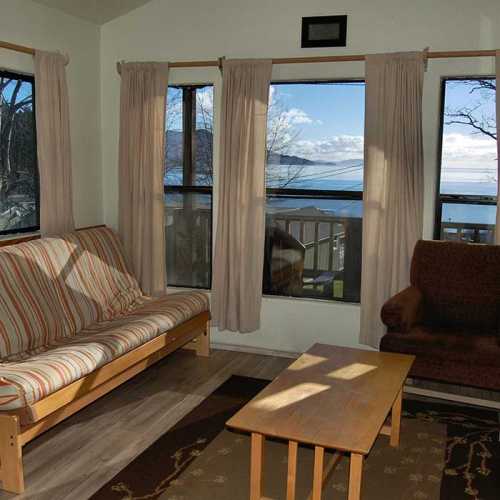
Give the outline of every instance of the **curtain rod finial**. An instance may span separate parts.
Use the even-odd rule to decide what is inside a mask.
[[[424,61],[424,70],[427,71],[428,67],[428,56],[430,48],[429,46],[428,46],[423,49]]]
[[[223,67],[223,63],[226,58],[227,57],[223,56],[218,58],[218,66],[220,71],[222,72]]]

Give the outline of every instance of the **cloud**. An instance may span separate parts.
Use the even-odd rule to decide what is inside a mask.
[[[296,108],[292,108],[285,112],[284,113],[284,118],[289,125],[293,126],[295,125],[310,124],[314,122],[312,118],[304,111],[300,109]]]
[[[454,161],[457,160],[463,160],[467,161],[472,159],[477,160],[491,161],[496,159],[497,155],[497,145],[495,140],[485,135],[470,135],[458,133],[451,133],[443,135],[443,159]]]
[[[443,181],[453,181],[492,182],[497,176],[497,144],[495,140],[484,135],[476,135],[456,133],[450,133],[443,136],[442,175]]]
[[[330,161],[339,161],[351,159],[359,159],[363,158],[364,139],[363,136],[343,135],[339,135],[323,140],[299,140],[293,145],[291,154],[313,160]]]

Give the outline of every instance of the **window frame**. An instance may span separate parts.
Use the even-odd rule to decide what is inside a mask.
[[[314,199],[344,200],[351,201],[359,201],[363,202],[364,186],[364,180],[362,191],[346,190],[329,190],[307,189],[283,188],[268,188],[266,185],[266,203],[269,196],[274,197]],[[296,80],[287,80],[271,81],[270,86],[276,85],[306,84],[311,85],[353,83],[361,83],[366,85],[366,81],[364,78],[354,77],[356,78],[324,79],[307,80],[302,79]],[[341,302],[355,304],[359,304],[361,301],[354,301],[349,298],[340,298],[338,297],[330,299],[319,297],[286,295],[275,292],[263,290],[263,296],[270,297],[279,297],[284,299],[320,301],[330,303]],[[364,161],[363,163],[363,172],[364,170]],[[267,161],[265,166],[267,169]]]
[[[442,218],[443,204],[460,204],[483,205],[489,206],[493,205],[497,206],[497,197],[486,195],[441,194],[442,161],[443,155],[443,142],[445,119],[446,83],[449,81],[464,81],[478,79],[495,79],[494,75],[463,75],[459,76],[445,76],[441,77],[440,88],[440,113],[437,166],[435,204],[435,210],[434,229],[433,234],[434,240],[442,240]],[[478,228],[482,224],[477,224]],[[500,199],[500,192],[498,196]]]
[[[23,228],[4,230],[0,230],[0,237],[19,234],[32,233],[36,233],[40,231],[40,177],[38,165],[37,133],[35,108],[36,104],[36,94],[35,79],[33,74],[24,73],[6,69],[0,68],[0,77],[6,77],[31,83],[32,89],[33,130],[35,156],[34,159],[35,181],[37,186],[35,198],[37,225]]]
[[[181,89],[183,93],[183,117],[182,121],[183,129],[183,181],[186,170],[186,166],[189,162],[191,177],[195,169],[194,170],[192,151],[192,147],[193,131],[196,131],[196,119],[192,120],[192,114],[188,121],[185,111],[185,89],[191,92],[190,99],[191,113],[193,110],[192,105],[195,104],[194,111],[196,114],[196,101],[192,99],[192,91],[200,88],[211,87],[215,91],[215,87],[213,83],[205,83],[203,84],[176,84],[168,85],[167,89],[172,88]],[[190,285],[182,285],[168,284],[168,275],[167,278],[167,287],[185,289],[211,290],[213,277],[213,185],[209,186],[185,185],[164,185],[164,197],[168,194],[210,194],[210,212],[211,210],[210,224],[209,253],[210,276],[208,284],[208,288],[202,286]],[[189,134],[185,134],[185,126],[187,122],[190,123]],[[168,102],[167,104],[167,114],[168,112]],[[190,145],[186,149],[186,144]]]

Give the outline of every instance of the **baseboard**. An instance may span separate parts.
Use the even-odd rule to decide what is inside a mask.
[[[414,394],[437,399],[441,399],[470,405],[484,407],[496,410],[500,410],[500,402],[466,396],[455,394],[416,387],[406,384],[403,391],[408,394]]]
[[[223,343],[211,342],[211,347],[215,349],[231,351],[240,352],[244,352],[254,354],[287,358],[291,359],[295,359],[300,356],[301,353],[297,353],[286,351],[268,349],[264,348],[244,346]]]

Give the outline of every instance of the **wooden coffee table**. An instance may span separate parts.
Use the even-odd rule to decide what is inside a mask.
[[[288,440],[287,500],[295,499],[295,488],[298,444],[302,443],[314,446],[314,466],[312,500],[320,500],[324,482],[344,453],[350,453],[349,500],[356,500],[360,498],[363,457],[368,454],[379,434],[390,435],[390,446],[398,446],[399,442],[403,385],[415,356],[390,353],[385,353],[320,344],[316,344],[301,356],[227,422],[228,427],[251,433],[250,500],[262,500],[262,471],[264,442],[266,436]],[[330,462],[324,467],[324,449],[336,450]],[[384,426],[385,418],[392,412],[391,426]]]

